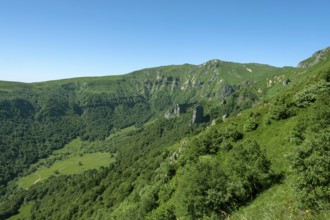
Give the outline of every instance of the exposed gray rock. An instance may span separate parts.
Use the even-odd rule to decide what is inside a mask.
[[[191,123],[192,124],[196,124],[200,123],[204,121],[204,114],[203,110],[204,111],[202,106],[198,106],[194,109],[192,118]]]
[[[185,106],[180,104],[176,104],[174,107],[172,107],[166,111],[165,115],[164,115],[166,119],[172,119],[170,118],[180,117],[180,114],[185,112]]]
[[[328,57],[329,59],[330,47],[328,47],[326,48],[318,51],[313,54],[312,57],[299,63],[297,66],[299,68],[306,68],[314,65],[322,61],[322,60],[326,60]]]
[[[287,79],[282,82],[283,84],[283,86],[289,85],[288,84],[292,81],[289,79]]]
[[[211,123],[211,127],[212,126],[216,124],[216,119],[213,119]]]
[[[219,89],[218,94],[219,96],[224,98],[230,96],[234,91],[235,93],[235,89],[232,86],[225,84],[220,88],[220,91]]]

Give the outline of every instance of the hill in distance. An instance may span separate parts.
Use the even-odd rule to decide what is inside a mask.
[[[189,64],[149,68],[118,76],[67,79],[38,83],[0,82],[0,219],[314,219],[328,219],[330,215],[329,209],[330,169],[329,128],[330,110],[329,105],[330,57],[329,48],[317,52],[296,67],[275,67],[259,64],[244,64],[212,60],[200,65]]]

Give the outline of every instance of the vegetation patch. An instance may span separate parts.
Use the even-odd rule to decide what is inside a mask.
[[[27,189],[33,185],[48,178],[49,176],[54,175],[67,175],[78,174],[91,169],[97,169],[103,166],[104,167],[109,166],[110,163],[114,162],[114,158],[108,153],[96,152],[98,153],[90,153],[80,156],[76,156],[70,157],[66,159],[57,161],[49,167],[45,166],[41,167],[36,171],[32,173],[27,176],[21,177],[18,181],[18,185],[23,188]]]
[[[0,219],[14,218],[49,219],[251,219],[288,219],[292,220],[329,219],[330,213],[329,191],[330,155],[329,143],[330,107],[328,74],[330,59],[302,68],[276,68],[265,65],[232,63],[213,60],[199,66],[189,65],[161,67],[141,70],[124,76],[97,78],[83,78],[25,85],[0,82],[4,86],[0,100]],[[203,107],[203,116],[209,120],[198,120],[191,123],[197,105]],[[166,112],[176,112],[175,117],[165,117]],[[180,111],[179,106],[185,106],[185,110]]]

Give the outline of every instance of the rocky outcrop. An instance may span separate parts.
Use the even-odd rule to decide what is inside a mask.
[[[145,94],[152,94],[156,92],[167,88],[171,90],[172,92],[176,90],[179,90],[181,85],[181,79],[178,77],[169,76],[167,77],[158,75],[156,80],[152,80],[148,79],[143,83],[143,87],[141,90],[138,86],[137,89],[137,90],[144,93]],[[139,83],[133,82],[137,84]]]
[[[235,89],[231,86],[227,84],[225,84],[219,89],[218,93],[218,97],[219,96],[224,98],[230,96],[234,91],[235,93]]]
[[[233,93],[235,92],[235,90],[233,86],[226,84],[225,84],[218,90],[217,95],[220,99],[220,104],[224,104],[226,103],[225,98],[229,96]]]
[[[226,84],[224,84],[221,88],[219,92],[220,92],[220,94],[224,97],[230,96],[234,91],[235,93],[235,89],[231,86]]]
[[[328,47],[324,49],[316,52],[309,58],[301,62],[296,66],[299,68],[306,68],[314,65],[320,62],[329,58],[330,54],[330,47]]]
[[[283,86],[287,86],[291,81],[290,79],[287,79],[282,82]]]
[[[202,106],[197,106],[193,111],[193,115],[192,117],[191,124],[196,124],[204,122],[204,110]]]
[[[176,104],[175,106],[170,108],[166,111],[165,115],[164,115],[166,119],[172,119],[170,118],[180,117],[180,114],[185,112],[185,105],[180,104]]]

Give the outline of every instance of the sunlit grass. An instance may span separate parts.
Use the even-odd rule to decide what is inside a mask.
[[[57,161],[49,167],[43,166],[33,173],[27,176],[23,177],[19,179],[18,184],[21,188],[27,189],[34,184],[41,181],[46,179],[52,175],[68,175],[81,173],[87,170],[93,169],[97,169],[103,166],[107,166],[114,161],[113,157],[108,153],[96,152],[98,153],[91,153],[84,155],[80,156],[76,156],[70,157],[66,159]]]
[[[8,219],[9,220],[15,220],[30,219],[31,215],[31,209],[33,205],[33,202],[30,202],[22,206],[21,207],[18,214],[13,216]]]

